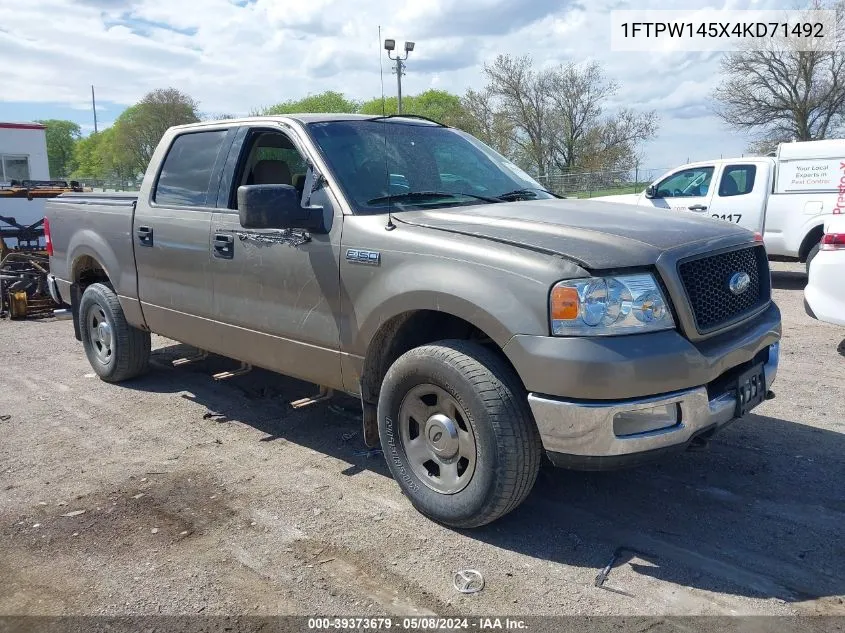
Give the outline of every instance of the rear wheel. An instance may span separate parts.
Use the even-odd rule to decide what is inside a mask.
[[[79,316],[83,346],[91,366],[101,379],[108,382],[118,382],[136,377],[146,371],[150,354],[151,344],[150,334],[128,324],[117,296],[110,286],[102,283],[95,283],[86,288],[80,301]]]
[[[456,340],[440,342],[413,349],[399,358],[387,372],[381,390],[378,407],[379,434],[389,468],[405,494],[419,511],[438,522],[457,528],[477,527],[491,522],[517,507],[527,496],[535,482],[541,459],[541,443],[521,382],[507,363],[488,349],[472,342]]]

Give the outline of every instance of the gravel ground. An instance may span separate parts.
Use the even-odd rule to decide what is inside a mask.
[[[187,353],[184,347],[156,336],[153,371],[126,385],[108,385],[95,378],[68,321],[0,322],[0,614],[491,614],[669,615],[674,614],[845,614],[845,551],[840,540],[845,517],[845,330],[807,318],[802,307],[803,266],[774,263],[775,298],[784,314],[784,338],[775,398],[716,437],[707,451],[682,454],[632,471],[584,473],[545,469],[528,501],[515,512],[486,528],[463,532],[446,529],[416,514],[389,476],[382,456],[365,452],[352,400],[340,399],[295,412],[287,402],[314,393],[315,387],[261,371],[217,384],[210,374],[236,364],[220,357],[174,369],[169,362]],[[478,568],[487,580],[484,591],[467,597],[452,589],[452,573],[462,568]],[[626,547],[606,584],[621,593],[594,588],[593,580],[618,547]]]

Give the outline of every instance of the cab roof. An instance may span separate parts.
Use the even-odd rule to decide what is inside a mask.
[[[426,118],[412,115],[405,116],[401,115],[371,115],[340,113],[296,113],[281,115],[253,116],[241,118],[214,120],[175,126],[180,129],[185,129],[215,125],[260,123],[270,121],[288,121],[293,120],[303,124],[327,122],[376,120],[389,120],[426,125],[435,125],[442,126],[443,124]]]

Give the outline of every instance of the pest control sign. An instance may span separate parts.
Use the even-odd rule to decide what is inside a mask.
[[[829,160],[823,159],[821,160],[803,160],[784,162],[779,165],[778,190],[784,192],[817,191],[838,191],[841,186],[845,187],[845,162],[838,159]]]

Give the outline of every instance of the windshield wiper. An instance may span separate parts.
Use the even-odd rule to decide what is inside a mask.
[[[495,197],[498,199],[504,201],[512,201],[521,199],[527,197],[533,199],[537,198],[537,191],[549,194],[556,198],[560,197],[550,191],[542,189],[523,188],[504,193]]]
[[[390,201],[394,202],[409,201],[421,201],[442,198],[453,198],[466,197],[480,200],[491,203],[496,203],[503,202],[503,199],[461,192],[457,193],[453,192],[421,191],[409,192],[395,195],[383,196],[368,200],[366,204],[371,205]]]

